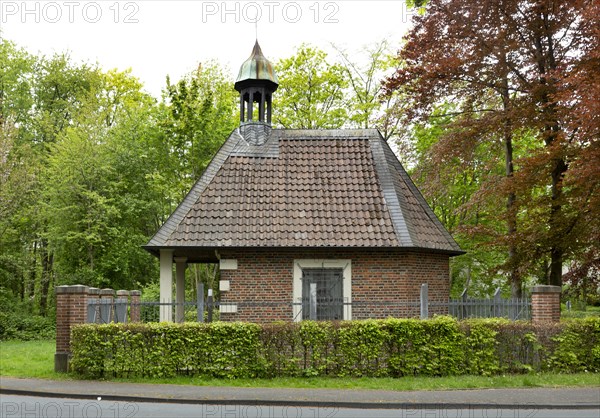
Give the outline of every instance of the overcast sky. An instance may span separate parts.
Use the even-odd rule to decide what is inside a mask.
[[[263,52],[272,61],[292,55],[295,47],[305,41],[329,51],[331,42],[352,51],[385,38],[397,45],[409,26],[410,14],[403,0],[375,1],[342,0],[332,1],[207,1],[193,0],[179,1],[157,0],[55,0],[0,0],[0,30],[2,37],[9,39],[33,53],[49,54],[68,51],[74,59],[98,63],[104,68],[132,69],[133,74],[141,80],[149,92],[158,97],[168,75],[175,80],[197,67],[199,62],[216,59],[228,67],[233,75],[251,52],[257,32]]]

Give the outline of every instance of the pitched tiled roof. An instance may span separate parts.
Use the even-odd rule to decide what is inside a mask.
[[[235,130],[217,154],[203,175],[169,219],[145,247],[151,251],[164,248],[287,247],[378,247],[421,248],[457,254],[463,253],[429,207],[377,130],[260,130],[258,142],[256,132],[243,127]]]

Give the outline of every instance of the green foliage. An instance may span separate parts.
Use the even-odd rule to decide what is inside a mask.
[[[197,71],[190,73],[173,85],[167,77],[167,85],[164,94],[164,101],[161,108],[162,113],[160,124],[165,134],[163,140],[166,147],[167,160],[161,171],[161,175],[170,177],[170,182],[177,193],[174,204],[178,204],[181,199],[205,170],[213,156],[238,123],[237,107],[238,97],[230,78],[217,62],[209,62],[199,66]]]
[[[600,319],[590,317],[582,320],[567,321],[565,330],[560,334],[552,339],[557,345],[557,346],[549,360],[552,368],[559,371],[567,371],[600,372]]]
[[[561,320],[577,318],[600,317],[600,306],[594,306],[586,305],[585,302],[580,301],[576,301],[570,310],[566,308],[565,304],[561,304]]]
[[[272,324],[267,324],[262,326],[261,338],[264,349],[263,350],[266,368],[265,377],[271,378],[279,376],[292,376],[296,377],[302,375],[302,370],[307,370],[305,375],[316,374],[315,363],[310,363],[310,342],[317,340],[311,338],[311,330],[317,331],[318,323],[312,328],[309,324],[304,330],[307,344],[302,345],[301,334],[297,329],[297,324],[284,322],[277,322]],[[302,351],[303,355],[298,355]]]
[[[55,323],[53,318],[36,315],[32,315],[26,303],[20,301],[16,298],[6,289],[0,287],[0,340],[8,340],[12,339],[25,341],[32,340],[41,340],[55,337]]]
[[[396,64],[394,50],[388,41],[384,40],[365,46],[357,52],[349,53],[340,47],[335,46],[345,72],[345,76],[349,85],[345,96],[349,96],[348,105],[350,123],[346,125],[358,128],[378,128],[386,140],[397,133],[398,117],[393,114],[393,108],[398,105],[397,101],[383,97],[383,85],[381,81],[385,76]]]
[[[55,324],[52,318],[44,317],[36,315],[21,315],[11,312],[0,312],[0,340],[7,340],[12,339],[25,341],[34,340],[39,340],[53,338],[55,334]]]
[[[192,323],[176,324],[162,323],[140,324],[118,324],[96,325],[88,324],[74,327],[72,331],[72,346],[73,358],[71,362],[71,369],[85,377],[92,378],[118,376],[170,377],[181,374],[190,375],[203,375],[222,378],[253,377],[264,371],[264,360],[259,356],[260,338],[260,326],[253,324],[215,322],[210,324]]]
[[[593,386],[598,386],[599,373],[576,373],[570,374],[545,372],[532,374],[514,375],[482,376],[471,375],[442,377],[366,378],[356,378],[314,377],[309,379],[301,377],[296,378],[284,377],[224,379],[184,375],[167,378],[134,377],[117,379],[131,383],[191,385],[195,386],[273,388],[292,388],[366,390],[391,390],[395,391],[426,390],[438,390],[513,387],[543,387],[547,388]],[[67,374],[54,372],[54,357],[56,345],[54,340],[27,341],[16,341],[0,341],[0,375],[25,378],[38,378],[58,380],[71,380],[78,377],[72,373]]]
[[[461,345],[464,337],[459,331],[456,319],[449,317],[438,317],[437,320],[429,321],[425,321],[424,326],[424,332],[429,338],[428,344],[422,346],[422,351],[426,354],[423,374],[437,376],[460,374],[463,359],[462,358],[463,353]]]
[[[0,116],[0,258],[0,277],[12,294],[34,305],[29,312],[47,315],[52,312],[53,285],[64,283],[80,283],[102,287],[131,288],[134,281],[145,282],[158,270],[151,257],[141,247],[166,215],[160,202],[162,193],[153,180],[164,152],[155,152],[160,136],[156,121],[157,109],[155,100],[143,92],[141,83],[127,71],[112,70],[105,72],[96,66],[76,62],[64,53],[49,57],[29,55],[4,39],[0,44],[0,99],[2,108]]]
[[[341,65],[327,63],[327,54],[323,51],[304,44],[299,47],[294,55],[288,58],[278,61],[275,66],[279,81],[279,88],[274,98],[274,121],[279,125],[289,129],[328,129],[341,127],[347,120],[348,116],[344,94],[344,90],[348,84],[345,75],[345,70]]]
[[[307,377],[325,374],[331,366],[331,358],[328,356],[331,337],[333,333],[333,325],[329,322],[307,321],[302,321],[297,331],[299,342],[303,349],[301,366],[302,374]]]
[[[390,373],[393,377],[422,375],[431,376],[439,376],[460,374],[460,366],[463,360],[462,340],[464,336],[459,330],[457,321],[449,317],[439,317],[431,321],[422,321],[410,319],[388,319],[385,324],[389,331],[391,337],[388,343],[390,354],[389,360],[390,368]]]
[[[208,324],[192,323],[176,324],[164,323],[138,324],[80,325],[72,329],[72,370],[87,378],[114,377],[171,377],[179,375],[200,376],[232,379],[243,378],[307,377],[327,376],[355,377],[452,376],[466,374],[489,376],[507,373],[522,373],[558,370],[562,372],[600,371],[600,319],[594,318],[562,324],[533,325],[527,322],[511,322],[501,319],[470,320],[462,322],[443,316],[428,320],[398,319],[334,322],[273,323],[268,325],[217,322]]]
[[[31,302],[32,307],[27,314],[52,314],[53,285],[80,283],[93,286],[130,289],[146,284],[157,275],[158,265],[142,247],[163,223],[200,175],[216,151],[237,124],[236,95],[229,76],[215,63],[209,63],[174,84],[168,83],[161,104],[144,92],[142,84],[129,71],[103,70],[97,65],[76,62],[65,53],[49,56],[31,55],[3,38],[0,42],[0,211],[0,279],[3,286],[22,301]]]
[[[366,320],[366,321],[344,322],[339,326],[338,334],[337,356],[339,363],[339,376],[379,376],[387,374],[384,364],[380,364],[381,359],[386,359],[382,352],[385,342],[389,337],[382,326],[380,321],[372,320]]]
[[[57,137],[57,143],[50,145],[43,191],[42,214],[47,227],[46,237],[51,244],[56,261],[55,268],[67,283],[76,282],[101,287],[132,288],[134,278],[141,279],[150,272],[151,258],[142,248],[158,210],[153,202],[161,198],[148,183],[147,174],[152,167],[148,160],[147,141],[150,134],[143,127],[151,99],[140,92],[141,84],[127,73],[110,72],[102,75],[102,93],[87,98],[90,110],[78,115],[77,126],[65,128]]]
[[[395,377],[410,376],[419,375],[425,361],[421,348],[427,343],[428,339],[423,328],[423,323],[410,319],[387,319],[386,326],[390,338],[387,344],[387,349],[389,353],[388,364],[389,372],[390,376]]]
[[[468,352],[473,354],[465,357],[465,364],[469,374],[480,375],[491,375],[498,372],[500,368],[496,354],[499,343],[497,339],[498,332],[496,328],[509,324],[509,320],[497,319],[486,319],[484,320],[468,320],[461,323],[461,327],[465,337],[464,343]]]
[[[452,295],[457,298],[467,287],[471,296],[483,297],[491,295],[499,283],[503,283],[503,275],[497,273],[497,267],[505,262],[506,258],[504,248],[499,248],[496,242],[498,235],[504,234],[505,228],[498,215],[504,211],[504,202],[496,196],[486,200],[478,191],[482,183],[500,177],[504,166],[497,156],[499,146],[470,138],[467,131],[462,132],[461,154],[444,141],[444,136],[454,132],[457,136],[461,131],[452,125],[460,111],[459,106],[454,103],[443,103],[434,107],[427,121],[412,124],[410,139],[412,149],[410,174],[437,216],[467,254],[451,259]]]

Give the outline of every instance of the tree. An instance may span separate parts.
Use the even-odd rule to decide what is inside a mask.
[[[451,266],[451,292],[457,297],[467,288],[471,295],[488,296],[497,286],[498,273],[493,270],[505,258],[490,242],[488,234],[480,234],[480,230],[493,231],[499,228],[498,222],[492,215],[495,211],[497,206],[486,201],[475,199],[479,184],[491,173],[497,175],[499,171],[497,153],[490,152],[489,145],[484,143],[473,149],[473,154],[467,157],[460,155],[445,155],[442,161],[435,152],[441,138],[454,121],[453,114],[458,107],[449,102],[435,107],[427,121],[412,124],[407,135],[412,141],[410,160],[408,164],[410,168],[409,173],[440,220],[467,254],[453,259]]]
[[[589,24],[583,28],[583,36],[590,41],[584,44],[581,59],[574,63],[572,70],[567,74],[556,95],[556,99],[560,102],[561,118],[567,121],[568,130],[577,134],[569,144],[571,148],[568,173],[564,180],[564,188],[569,191],[569,201],[579,218],[571,236],[576,237],[575,244],[576,257],[572,257],[570,271],[566,276],[572,294],[579,296],[585,301],[598,302],[597,290],[600,285],[600,249],[597,244],[600,240],[600,227],[598,223],[600,203],[600,195],[598,191],[598,180],[600,176],[600,88],[600,2],[586,2],[582,13]]]
[[[459,100],[461,104],[452,125],[444,135],[435,151],[439,156],[471,153],[475,146],[482,141],[502,141],[506,164],[504,179],[480,184],[481,194],[486,194],[492,199],[502,193],[506,202],[506,209],[501,212],[507,226],[506,248],[514,295],[519,295],[521,273],[532,270],[539,257],[549,259],[549,272],[546,280],[552,284],[561,284],[562,267],[565,257],[573,255],[576,248],[573,232],[576,226],[585,227],[570,206],[571,189],[565,188],[570,163],[577,159],[576,154],[590,154],[582,148],[575,150],[569,145],[582,142],[577,128],[569,124],[563,112],[568,99],[559,100],[557,94],[584,55],[586,47],[594,36],[589,29],[594,26],[586,11],[591,2],[574,2],[510,0],[495,2],[476,2],[469,0],[434,0],[428,2],[426,12],[415,18],[415,23],[399,56],[402,66],[386,84],[390,92],[401,89],[409,96],[410,120],[426,120],[436,103]],[[515,162],[513,154],[515,145],[527,150],[528,154]],[[533,147],[520,139],[536,137],[538,145]],[[519,229],[517,221],[521,216],[526,222]],[[593,182],[586,186],[589,192],[595,187]]]
[[[36,191],[40,161],[28,139],[28,123],[31,117],[33,102],[32,92],[35,81],[34,75],[37,59],[6,39],[0,39],[0,275],[2,286],[21,299],[27,296],[33,296],[36,271],[36,246],[31,244],[34,233],[29,214],[36,197]]]
[[[163,99],[163,116],[161,122],[168,148],[167,153],[172,158],[167,164],[170,168],[164,167],[171,177],[171,183],[177,193],[173,198],[174,206],[178,203],[204,171],[216,152],[240,121],[237,112],[238,99],[230,77],[226,76],[225,72],[215,61],[199,65],[198,70],[187,75],[173,85],[168,77]]]
[[[27,171],[26,155],[27,155],[26,147],[19,148],[21,131],[20,126],[27,117],[27,113],[32,104],[30,94],[31,80],[29,79],[33,68],[33,59],[25,50],[20,50],[11,42],[2,39],[0,43],[0,62],[4,63],[0,67],[0,184],[2,192],[0,196],[0,242],[9,227],[12,215],[22,207],[30,189],[31,177]]]
[[[400,130],[402,98],[401,94],[391,94],[385,96],[382,81],[395,69],[397,62],[388,41],[384,40],[365,46],[358,53],[351,54],[340,47],[333,45],[339,55],[348,84],[346,95],[348,99],[349,110],[348,121],[345,125],[360,128],[378,128],[385,139],[389,140],[399,134]]]
[[[141,247],[165,216],[158,195],[163,191],[154,182],[163,154],[156,147],[163,142],[157,126],[158,110],[155,100],[143,93],[141,84],[127,72],[110,71],[102,72],[99,68],[73,62],[68,56],[59,54],[51,57],[29,55],[4,39],[0,44],[0,96],[1,100],[0,165],[0,277],[9,292],[27,303],[33,312],[51,314],[52,284],[64,282],[119,287],[132,286],[135,281],[143,282],[153,275],[155,268],[150,256]]]
[[[347,102],[344,96],[344,90],[348,85],[344,67],[338,64],[330,64],[327,60],[327,54],[323,51],[307,45],[303,43],[296,51],[295,55],[278,61],[275,66],[279,81],[279,88],[273,99],[274,103],[274,122],[287,129],[327,129],[338,128],[347,122],[348,114],[347,109]]]
[[[51,146],[45,174],[42,213],[47,225],[46,236],[54,256],[55,271],[61,282],[78,282],[99,287],[131,288],[136,282],[145,283],[152,266],[150,256],[140,247],[145,243],[159,207],[155,203],[157,199],[154,188],[150,187],[148,175],[156,166],[149,158],[148,148],[156,127],[152,122],[154,100],[142,93],[140,82],[126,72],[110,71],[101,75],[101,86],[86,98],[80,110],[74,117],[71,125],[62,131]]]

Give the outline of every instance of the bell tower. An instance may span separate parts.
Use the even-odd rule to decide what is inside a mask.
[[[278,80],[272,64],[266,58],[263,54],[257,40],[250,56],[242,65],[237,78],[234,87],[240,94],[240,120],[241,124],[254,122],[261,122],[270,125],[272,114],[272,93],[276,91],[278,87]]]

